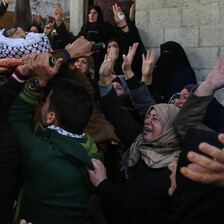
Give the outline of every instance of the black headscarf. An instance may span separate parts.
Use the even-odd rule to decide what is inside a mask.
[[[97,12],[98,13],[98,17],[96,23],[104,23],[103,17],[102,10],[99,6],[95,5],[94,5],[90,7],[88,13],[89,14],[92,9],[95,9]],[[89,19],[88,17],[87,20],[88,22],[86,23],[90,24]]]
[[[195,83],[197,83],[194,71],[191,66],[184,50],[180,44],[176,42],[172,41],[168,41],[163,44],[160,45],[160,56],[157,61],[156,63],[157,69],[157,73],[154,82],[161,94],[163,94],[171,77],[173,72],[176,68],[180,66],[184,66],[190,69],[195,80]]]
[[[177,167],[176,177],[177,187],[172,197],[173,201],[174,209],[174,216],[172,224],[183,224],[187,223],[196,224],[207,224],[214,223],[219,224],[223,223],[224,219],[224,188],[218,187],[213,184],[204,184],[193,181],[183,176],[180,172],[180,167],[186,166],[190,163],[187,158],[187,154],[190,150],[198,153],[203,154],[198,148],[199,144],[202,142],[206,142],[215,146],[219,148],[223,148],[223,145],[218,141],[216,133],[202,130],[190,129],[187,134],[185,138],[181,153],[179,159]]]

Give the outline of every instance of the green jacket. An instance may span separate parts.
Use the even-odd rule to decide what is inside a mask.
[[[91,161],[91,157],[98,157],[96,145],[87,134],[85,138],[78,139],[58,134],[55,130],[45,128],[39,123],[34,134],[30,125],[32,114],[37,104],[38,94],[30,92],[26,87],[18,96],[10,110],[9,117],[11,124],[19,136],[23,148],[22,155],[22,169],[24,181],[24,185],[18,207],[18,215],[16,219],[17,224],[23,218],[34,224],[72,224],[83,223],[83,219],[89,204],[90,197],[95,189],[89,181],[89,176],[86,167],[93,169],[93,165]]]

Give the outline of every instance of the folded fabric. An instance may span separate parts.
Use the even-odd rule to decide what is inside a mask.
[[[22,58],[22,56],[28,54],[33,53],[37,53],[48,52],[52,50],[50,43],[47,36],[45,34],[41,33],[42,34],[36,33],[31,33],[33,32],[27,33],[27,34],[25,39],[21,38],[16,38],[14,39],[5,37],[2,33],[1,31],[0,33],[0,58]]]

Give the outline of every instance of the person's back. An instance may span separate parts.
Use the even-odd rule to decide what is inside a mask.
[[[24,182],[23,188],[20,194],[17,210],[16,223],[19,223],[20,219],[24,218],[28,221],[34,223],[48,224],[63,223],[65,224],[82,223],[87,209],[89,205],[90,195],[94,192],[94,188],[89,181],[86,167],[93,168],[90,158],[97,156],[97,149],[95,144],[87,134],[83,133],[83,129],[87,123],[92,113],[92,101],[90,96],[87,91],[82,87],[69,80],[63,80],[55,85],[47,97],[45,102],[41,110],[41,124],[37,124],[34,134],[30,126],[31,112],[35,109],[39,95],[40,97],[39,89],[34,88],[35,84],[30,82],[28,86],[18,96],[9,113],[9,118],[13,127],[17,133],[22,144],[22,167]],[[41,79],[39,81],[41,85]]]

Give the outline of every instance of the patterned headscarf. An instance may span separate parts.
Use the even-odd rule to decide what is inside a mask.
[[[129,151],[129,155],[128,166],[134,166],[141,157],[148,166],[154,168],[158,168],[167,167],[172,161],[176,160],[179,155],[180,149],[180,143],[175,132],[173,127],[173,123],[177,114],[179,110],[178,108],[172,105],[166,104],[158,104],[150,107],[145,117],[147,117],[151,110],[155,109],[157,113],[162,126],[162,133],[155,139],[149,142],[144,140],[142,134],[139,135],[131,146]]]

